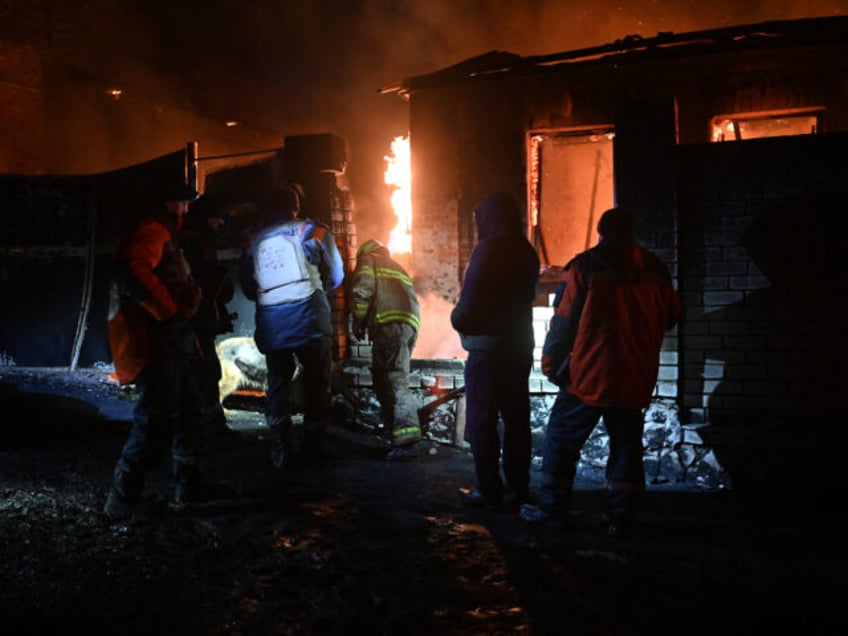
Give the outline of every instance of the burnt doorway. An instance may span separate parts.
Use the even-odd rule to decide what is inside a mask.
[[[613,167],[613,127],[604,127],[595,129],[538,131],[528,134],[528,182],[529,238],[538,251],[542,264],[553,267],[562,267],[574,256],[597,242],[596,226],[598,218],[603,211],[613,206],[614,198]]]

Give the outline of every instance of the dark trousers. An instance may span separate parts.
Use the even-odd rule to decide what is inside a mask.
[[[220,403],[220,394],[219,383],[222,373],[221,364],[217,354],[214,336],[198,337],[202,355],[195,358],[195,373],[197,377],[197,381],[204,405],[208,408],[215,409]]]
[[[504,494],[504,482],[499,472],[502,463],[506,486],[512,493],[520,497],[526,496],[529,482],[529,470],[531,454],[529,375],[532,364],[532,353],[481,352],[470,351],[465,365],[466,431],[474,459],[479,491],[491,501],[500,501]],[[499,424],[503,422],[503,437]]]
[[[328,414],[331,392],[332,348],[331,338],[327,336],[309,342],[301,347],[271,351],[266,354],[268,377],[266,417],[269,422],[290,423],[293,411],[292,400],[293,376],[299,360],[302,366],[302,384],[304,392],[304,432],[321,431],[325,428]]]
[[[589,406],[565,390],[560,390],[550,415],[544,442],[539,499],[539,506],[553,515],[567,516],[581,449],[602,416],[609,438],[610,449],[606,472],[608,495],[608,516],[613,522],[633,516],[639,496],[644,492],[643,438],[644,420],[642,410],[637,408],[610,408]]]
[[[186,357],[170,357],[152,363],[134,380],[140,398],[134,408],[132,428],[123,448],[117,464],[115,486],[122,496],[132,499],[140,495],[146,473],[161,460],[169,445],[175,478],[179,481],[187,481],[194,470],[204,422],[200,393],[194,373],[193,359]]]
[[[222,367],[215,346],[216,345],[214,336],[198,336],[202,355],[196,358],[194,366],[198,387],[201,397],[203,413],[205,419],[204,434],[208,439],[227,428],[226,419],[221,402],[220,387],[220,381],[222,374]]]

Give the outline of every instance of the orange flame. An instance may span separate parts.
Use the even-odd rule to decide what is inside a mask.
[[[384,157],[387,163],[387,168],[384,174],[384,182],[391,187],[390,201],[397,218],[397,223],[390,233],[388,248],[392,254],[410,254],[412,250],[412,215],[411,192],[411,165],[409,136],[399,136],[392,139],[390,155]]]

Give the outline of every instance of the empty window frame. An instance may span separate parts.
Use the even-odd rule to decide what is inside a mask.
[[[727,141],[735,141],[771,137],[817,134],[821,129],[821,121],[823,113],[823,108],[814,110],[761,113],[748,113],[732,115],[725,115],[714,117],[712,121],[712,141],[716,142]]]
[[[593,245],[597,240],[596,226],[599,215],[613,205],[613,128],[587,130],[533,131],[528,136],[528,184],[529,238],[536,248],[543,265],[562,266],[578,253]]]

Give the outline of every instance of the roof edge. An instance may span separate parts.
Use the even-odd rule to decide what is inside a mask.
[[[782,40],[787,43],[804,44],[818,44],[834,41],[848,42],[848,15],[771,21],[681,33],[661,32],[649,39],[638,35],[629,35],[606,44],[576,50],[544,55],[524,56],[504,51],[494,50],[465,60],[432,73],[406,78],[381,88],[380,93],[397,93],[406,99],[410,92],[455,81],[490,75],[517,71],[535,67],[587,61],[606,56],[696,44],[712,44],[716,46],[733,46],[750,41],[754,38],[772,43]]]

